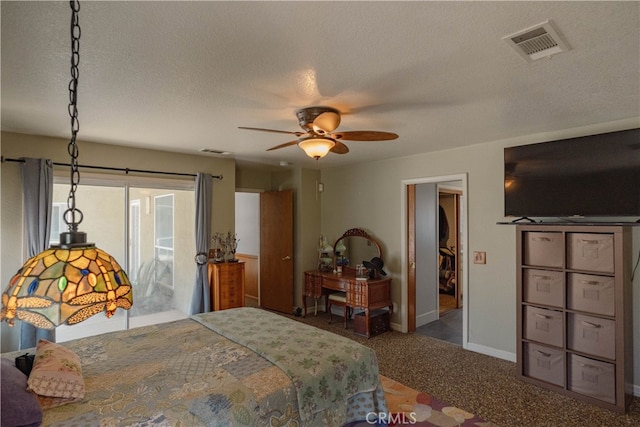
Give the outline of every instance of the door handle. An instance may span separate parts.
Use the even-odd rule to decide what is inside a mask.
[[[602,325],[590,322],[584,321],[580,322],[585,326],[587,327],[594,328],[602,328]]]
[[[292,259],[291,258],[291,257],[287,255],[288,256],[286,256],[282,258],[283,261],[288,260]]]

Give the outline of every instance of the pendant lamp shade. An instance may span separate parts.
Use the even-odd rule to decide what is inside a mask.
[[[327,155],[330,150],[335,146],[335,141],[330,138],[322,136],[313,136],[304,139],[298,143],[299,147],[303,149],[308,156],[316,159],[317,160]]]
[[[51,329],[61,324],[71,325],[82,321],[104,310],[110,318],[118,307],[128,309],[132,306],[132,288],[126,273],[112,256],[90,244],[83,246],[70,248],[52,247],[28,260],[11,280],[8,288],[2,295],[2,316],[12,326],[15,318],[28,322],[42,329]]]

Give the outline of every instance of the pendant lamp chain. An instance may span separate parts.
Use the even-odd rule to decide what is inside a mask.
[[[64,220],[67,225],[70,232],[77,232],[78,226],[83,221],[83,213],[76,206],[75,194],[80,180],[80,174],[78,166],[78,147],[76,141],[76,137],[79,130],[79,125],[77,103],[77,91],[78,87],[80,54],[79,53],[81,30],[79,23],[78,13],[80,9],[79,1],[75,0],[71,0],[70,5],[72,13],[70,29],[71,35],[71,79],[69,83],[69,101],[68,110],[71,121],[71,137],[68,146],[68,153],[71,158],[71,163],[70,180],[71,186],[67,201],[67,209],[64,213]]]

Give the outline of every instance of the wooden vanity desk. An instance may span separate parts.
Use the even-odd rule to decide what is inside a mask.
[[[307,312],[307,297],[319,298],[325,296],[325,308],[328,294],[338,291],[346,292],[347,305],[352,308],[364,310],[365,328],[363,335],[368,337],[372,336],[371,314],[374,310],[388,308],[389,312],[387,320],[390,319],[393,309],[393,304],[391,298],[391,278],[385,278],[362,280],[357,280],[354,272],[347,271],[341,274],[335,274],[331,272],[307,271],[305,275],[305,286],[303,302],[305,317]]]
[[[334,261],[332,271],[318,270],[305,272],[303,304],[305,317],[307,313],[307,297],[314,297],[317,311],[317,298],[325,296],[325,307],[327,307],[328,295],[335,292],[346,292],[346,305],[353,309],[360,309],[365,311],[355,315],[353,323],[354,333],[368,337],[390,330],[390,320],[393,309],[393,305],[391,297],[391,279],[385,275],[382,266],[378,266],[380,271],[376,270],[375,278],[363,280],[357,279],[356,273],[358,265],[377,257],[381,259],[381,247],[378,241],[362,229],[354,228],[348,230],[336,240],[332,248]],[[321,249],[324,250],[322,242]]]

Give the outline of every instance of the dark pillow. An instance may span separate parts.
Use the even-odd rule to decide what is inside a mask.
[[[33,392],[27,390],[27,376],[16,367],[13,360],[1,358],[1,415],[0,426],[5,427],[30,426],[38,426],[42,423],[43,413],[36,396]]]

